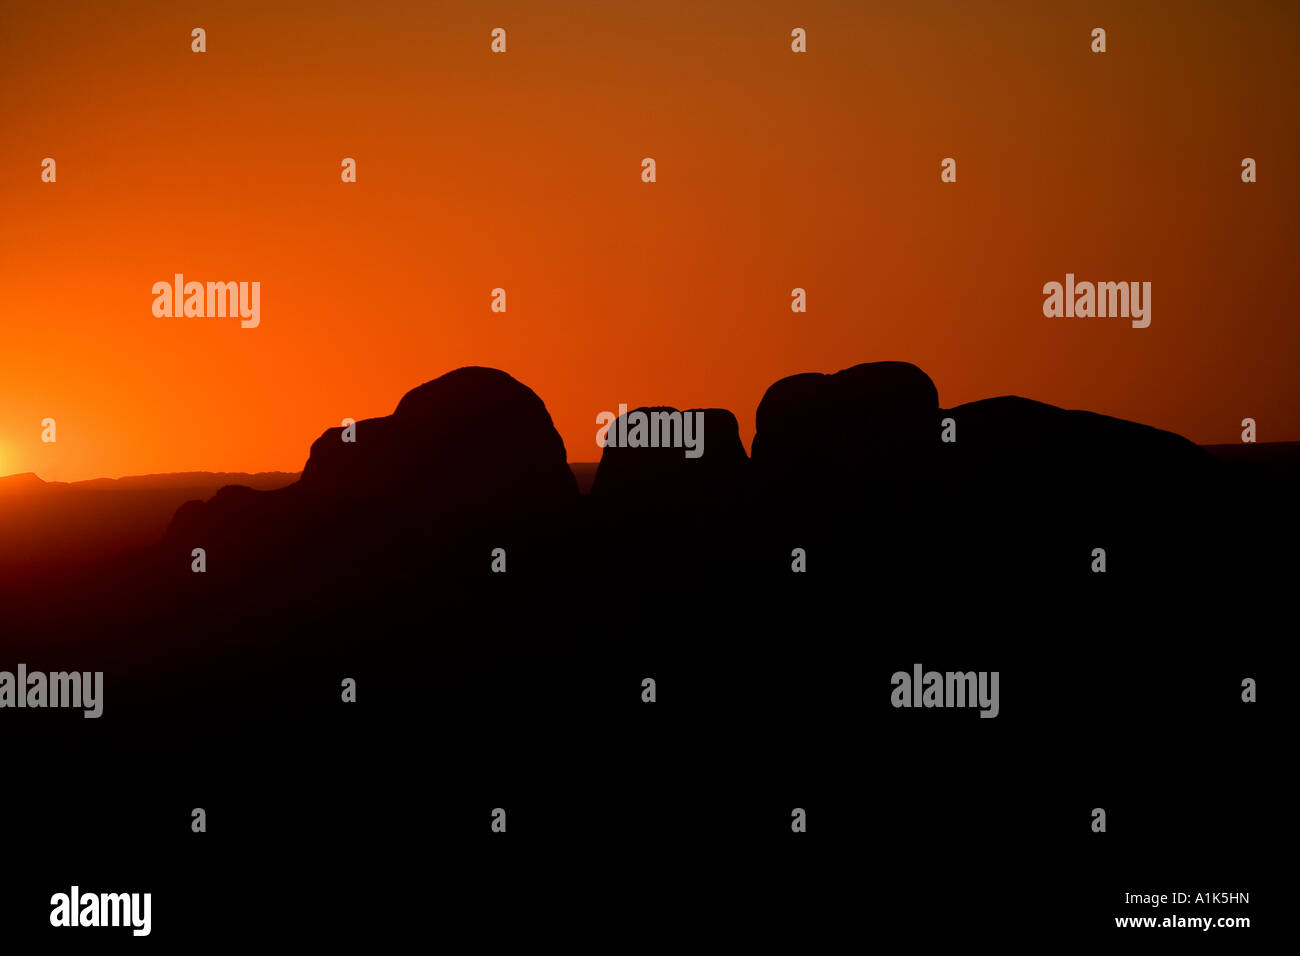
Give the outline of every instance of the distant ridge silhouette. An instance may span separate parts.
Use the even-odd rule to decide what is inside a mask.
[[[0,477],[0,495],[29,493],[43,487],[47,484],[34,473],[29,472]]]
[[[30,473],[0,478],[0,591],[8,578],[21,583],[36,574],[66,574],[72,567],[110,558],[131,549],[154,545],[161,539],[180,505],[188,500],[211,497],[222,486],[236,482],[268,490],[295,481],[297,474],[270,472],[250,474],[222,472],[187,472],[94,479],[69,482],[45,481]]]
[[[96,478],[73,481],[45,481],[33,472],[0,477],[0,494],[10,491],[20,492],[49,491],[154,490],[185,488],[219,487],[223,484],[248,483],[260,488],[279,487],[296,480],[300,474],[288,472],[172,472],[125,476],[118,478]]]

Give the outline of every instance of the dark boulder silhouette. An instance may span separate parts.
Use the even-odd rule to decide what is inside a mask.
[[[859,364],[832,374],[806,373],[783,378],[768,388],[758,407],[752,453],[755,470],[768,494],[785,495],[835,494],[904,477],[925,468],[938,437],[938,394],[929,376],[912,364],[892,361]]]
[[[809,373],[782,378],[768,389],[758,408],[752,454],[764,533],[806,548],[812,546],[836,568],[878,579],[914,582],[942,576],[966,582],[977,564],[1009,574],[1052,581],[1081,570],[1090,574],[1093,548],[1106,548],[1111,570],[1158,573],[1171,580],[1201,557],[1190,541],[1204,526],[1187,520],[1189,510],[1227,499],[1222,466],[1214,457],[1180,436],[1151,427],[1085,411],[1069,410],[1008,395],[941,410],[934,384],[918,367],[900,361],[859,364],[831,375]]]
[[[940,412],[952,440],[940,443],[938,461],[943,482],[934,489],[950,527],[945,548],[969,565],[977,554],[1022,574],[1056,580],[1068,568],[1091,570],[1093,548],[1105,550],[1111,575],[1144,567],[1151,574],[1172,572],[1193,557],[1187,537],[1204,531],[1187,520],[1187,507],[1215,491],[1224,473],[1215,458],[1182,436],[1144,425],[1091,412],[1065,409],[1016,396],[1001,396],[960,405]]]
[[[683,412],[665,405],[633,409],[611,426],[611,433],[626,433],[629,420],[638,415],[644,416],[660,447],[624,447],[608,444],[604,447],[591,490],[592,496],[603,501],[632,499],[686,506],[717,504],[736,495],[745,481],[748,462],[734,414],[724,409],[690,409]],[[695,422],[702,416],[703,436],[698,457],[691,457],[680,442],[659,441],[664,433],[682,437],[688,416]]]
[[[1103,469],[1126,468],[1167,472],[1213,468],[1214,458],[1208,452],[1179,435],[1148,426],[1087,411],[1070,410],[1016,396],[1004,396],[972,402],[944,410],[941,417],[955,419],[957,441],[951,443],[956,454],[963,458],[968,467],[998,467],[1030,477],[1054,469]]]
[[[980,500],[986,507],[995,500],[1026,510],[1031,507],[1056,512],[1059,519],[1107,513],[1126,515],[1136,507],[1148,517],[1174,509],[1222,473],[1220,463],[1210,454],[1181,436],[1145,425],[1085,411],[1069,410],[1015,396],[1004,396],[965,404],[941,412],[952,441],[942,442],[940,459],[949,489],[974,506]]]
[[[651,576],[670,566],[680,575],[693,568],[702,570],[746,538],[749,460],[740,439],[737,419],[725,409],[689,409],[683,412],[662,405],[631,410],[612,424],[585,508],[587,523],[583,532],[597,563]],[[640,425],[636,446],[616,443],[615,435],[629,436]],[[688,434],[693,448],[684,447]]]
[[[484,567],[491,549],[542,534],[571,518],[578,498],[577,482],[567,464],[564,447],[541,400],[531,390],[500,370],[467,366],[409,391],[391,415],[356,422],[355,441],[344,442],[344,427],[329,428],[314,443],[299,481],[273,492],[228,485],[207,502],[188,502],[178,511],[162,544],[170,562],[188,572],[191,549],[204,548],[209,573],[226,573],[274,587],[290,601],[300,592],[317,594],[343,580],[403,582],[434,571],[450,572],[467,564],[461,549],[482,549]]]
[[[937,478],[932,465],[938,442],[938,393],[931,379],[913,364],[892,361],[857,364],[832,374],[806,373],[783,378],[768,388],[757,409],[752,455],[757,520],[765,527],[773,548],[781,541],[781,550],[767,553],[759,541],[750,549],[764,565],[788,574],[793,548],[801,548],[827,574],[850,578],[925,574],[921,563],[930,550],[928,486]]]
[[[407,392],[391,416],[357,422],[355,443],[342,442],[343,427],[330,428],[314,442],[299,485],[303,492],[323,498],[353,498],[379,494],[383,499],[399,501],[403,512],[438,521],[449,516],[550,508],[558,502],[567,505],[578,488],[567,463],[563,443],[542,402],[533,391],[500,370],[466,366]]]

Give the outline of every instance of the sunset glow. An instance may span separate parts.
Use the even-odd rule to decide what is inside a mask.
[[[14,11],[0,40],[5,135],[0,142],[0,437],[6,445],[0,471],[35,471],[48,480],[187,470],[299,470],[312,440],[343,419],[388,414],[408,389],[465,364],[501,367],[542,396],[575,462],[598,459],[595,414],[620,403],[727,407],[736,413],[746,445],[763,390],[781,376],[878,360],[912,361],[932,376],[945,406],[1007,392],[1150,423],[1204,443],[1237,441],[1244,416],[1258,420],[1260,442],[1300,439],[1300,326],[1294,318],[1297,150],[1295,51],[1271,18],[1299,13],[1182,4],[1178,20],[1154,4],[1106,10],[1112,47],[1103,59],[1088,51],[1092,4],[1015,2],[977,13],[964,3],[918,3],[888,14],[844,2],[800,11],[810,52],[790,54],[788,4],[706,4],[549,9],[513,1],[495,5],[370,4],[310,17],[243,2],[195,9],[157,2],[110,14],[97,5],[29,5]],[[1044,317],[1042,286],[1067,274],[1152,282],[1153,324]],[[200,281],[259,281],[260,325],[220,318],[155,317],[152,286],[180,273]],[[489,53],[489,31],[510,24],[510,54]],[[191,54],[189,29],[202,22],[209,51]],[[1242,156],[1258,161],[1258,183],[1240,182]],[[940,184],[942,158],[958,160],[957,183]],[[339,182],[342,158],[357,159],[357,183]],[[58,420],[58,443],[40,442],[43,418]],[[58,159],[57,183],[41,182],[41,159]],[[508,312],[489,311],[495,287],[509,290]],[[642,158],[657,159],[657,183],[640,182]],[[791,313],[792,288],[807,289],[808,312]]]

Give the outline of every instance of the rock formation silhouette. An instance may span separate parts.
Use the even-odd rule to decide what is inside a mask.
[[[938,393],[931,379],[916,366],[902,362],[877,362],[856,365],[832,374],[805,373],[782,378],[767,389],[756,411],[756,432],[752,448],[755,466],[765,484],[775,493],[800,493],[812,486],[839,485],[847,486],[901,471],[912,472],[923,465],[938,440]]]
[[[357,422],[354,443],[333,427],[316,439],[299,480],[271,491],[233,485],[179,508],[159,544],[78,573],[55,607],[20,588],[5,594],[13,629],[33,648],[60,646],[123,671],[113,679],[142,713],[205,707],[236,682],[249,701],[291,710],[337,673],[360,673],[385,685],[384,700],[492,698],[508,709],[542,692],[553,708],[557,681],[572,680],[587,694],[582,662],[672,648],[699,688],[799,641],[805,673],[839,681],[839,651],[869,632],[956,632],[977,619],[1023,636],[1036,627],[1081,634],[1120,614],[1137,596],[1176,609],[1187,595],[1274,588],[1284,572],[1262,535],[1288,541],[1295,530],[1295,500],[1251,470],[1230,469],[1177,434],[1007,395],[943,409],[934,383],[914,364],[879,362],[780,379],[758,403],[752,459],[746,456],[732,412],[703,408],[704,456],[690,459],[681,448],[605,447],[588,495],[582,495],[542,399],[501,370],[462,368],[411,390],[390,415]],[[782,677],[791,699],[816,702],[825,688]],[[1243,500],[1268,517],[1268,525],[1240,518]],[[193,549],[204,549],[206,571],[193,573]],[[599,625],[555,630],[587,614]],[[1106,572],[1094,572],[1094,549],[1105,549]],[[548,674],[545,692],[532,686],[538,668]]]
[[[271,492],[229,485],[207,502],[189,502],[177,512],[163,544],[177,565],[194,546],[206,548],[214,572],[223,564],[243,578],[275,583],[290,594],[301,583],[315,593],[344,581],[406,579],[416,574],[449,573],[468,564],[462,549],[504,546],[571,518],[579,493],[561,441],[541,400],[531,390],[500,370],[467,366],[408,391],[391,415],[355,423],[355,441],[344,441],[344,427],[329,428],[313,444],[299,481]]]

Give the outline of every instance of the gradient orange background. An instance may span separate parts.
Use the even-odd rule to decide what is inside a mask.
[[[4,3],[0,56],[0,474],[34,470],[49,481],[181,470],[298,470],[315,436],[344,419],[388,414],[408,389],[466,363],[502,367],[543,397],[574,461],[597,459],[595,414],[623,403],[730,407],[748,444],[763,389],[783,375],[885,359],[912,360],[934,377],[944,406],[1007,392],[1143,421],[1206,443],[1239,441],[1241,418],[1256,417],[1261,441],[1300,439],[1297,237],[1299,7],[1292,3],[825,3],[167,3]],[[1041,286],[1070,271],[1081,280],[1151,280],[1153,324],[1142,331],[1119,319],[1045,319]],[[151,285],[178,272],[195,281],[261,281],[261,328],[243,331],[237,319],[154,318]],[[957,158],[958,183],[940,184],[940,159]],[[490,289],[507,288],[509,312],[490,313]],[[808,289],[808,314],[789,311],[792,287]],[[489,32],[507,28],[509,53],[492,55]],[[808,54],[790,53],[792,27],[808,30]],[[1109,52],[1090,53],[1090,30],[1106,27]],[[357,184],[339,181],[342,157],[357,158]],[[1244,156],[1258,160],[1258,184],[1239,181]],[[642,157],[658,160],[658,183],[640,182]],[[58,183],[39,181],[44,156],[58,160]],[[207,29],[208,53],[190,52],[190,30]],[[58,420],[58,443],[39,441],[44,417]]]

